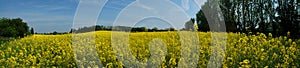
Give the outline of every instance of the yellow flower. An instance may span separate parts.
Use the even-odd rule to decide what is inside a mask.
[[[278,56],[276,53],[273,53],[273,57],[275,60]]]
[[[267,35],[270,37],[272,37],[272,34],[270,33]]]
[[[124,66],[121,61],[127,58],[129,53],[121,52],[123,54],[116,56],[115,51],[122,51],[117,49],[113,49],[111,43],[112,42],[111,37],[112,33],[109,31],[95,31],[95,41],[85,38],[89,37],[90,33],[83,33],[77,35],[82,35],[81,38],[72,38],[72,34],[60,35],[33,35],[33,36],[11,41],[5,44],[0,44],[0,48],[4,48],[0,52],[0,64],[8,64],[24,66],[41,66],[58,64],[64,67],[73,67],[77,65],[81,67],[84,62],[89,60],[81,55],[92,55],[87,51],[92,50],[87,47],[85,47],[84,43],[91,44],[95,44],[99,58],[103,64],[107,66],[118,67],[118,66],[122,68]],[[226,54],[220,54],[224,50],[219,46],[222,42],[218,40],[214,40],[218,43],[212,43],[214,39],[211,38],[211,32],[198,32],[199,41],[199,55],[198,59],[199,67],[205,67],[210,60],[208,59],[212,53],[219,54],[227,58],[223,61],[224,67],[229,66],[235,67],[242,66],[244,68],[251,67],[250,65],[268,68],[270,66],[260,66],[261,64],[270,65],[274,65],[280,67],[286,67],[283,65],[293,65],[300,64],[295,61],[299,58],[298,56],[299,52],[297,43],[300,43],[300,40],[293,40],[283,36],[275,38],[272,38],[272,33],[267,34],[268,40],[263,33],[259,33],[255,35],[247,35],[244,33],[227,33],[226,46]],[[160,67],[175,67],[179,65],[179,61],[185,59],[181,59],[181,54],[187,54],[191,56],[198,56],[196,55],[188,54],[189,52],[193,52],[191,49],[186,51],[181,50],[186,47],[190,47],[195,48],[196,46],[192,46],[189,42],[187,46],[180,46],[187,41],[181,41],[180,36],[175,32],[169,31],[171,32],[142,32],[130,33],[130,35],[128,43],[123,40],[118,39],[114,41],[116,41],[124,44],[128,44],[132,53],[133,57],[141,61],[150,61],[149,57],[153,56],[152,52],[148,50],[150,46],[149,42],[155,38],[161,38],[166,45],[167,51],[161,50],[156,50],[159,52],[154,52],[155,54],[166,53],[166,55],[163,60]],[[80,51],[74,51],[75,55],[73,52],[74,43],[71,42],[78,39],[78,45],[83,45],[76,47]],[[281,60],[271,62],[271,64],[267,64],[265,60],[270,60],[268,59],[277,60]],[[217,51],[212,52],[213,47],[212,44],[216,44]],[[185,37],[185,40],[192,41],[193,36],[189,37]],[[153,63],[158,61],[154,59]],[[195,64],[191,62],[187,62],[190,64]],[[75,56],[78,60],[74,60]],[[244,59],[241,61],[236,59]],[[120,59],[120,55],[123,59]]]
[[[244,62],[243,63],[247,64],[251,62],[247,59],[242,61]]]
[[[288,36],[290,36],[290,32],[288,30],[287,35]]]
[[[268,66],[263,67],[266,68],[268,68]]]
[[[260,59],[263,60],[266,58],[263,56],[262,55]]]

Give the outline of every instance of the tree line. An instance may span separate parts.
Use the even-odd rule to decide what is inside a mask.
[[[77,29],[70,29],[72,30],[68,33],[81,33],[95,31],[103,30],[110,31],[118,31],[133,32],[154,32],[169,31],[175,31],[175,28],[171,28],[159,29],[156,27],[152,28],[142,27],[137,27],[121,26],[108,26],[98,25],[94,25],[96,26],[85,27]]]
[[[201,8],[201,9],[196,15],[196,22],[198,25],[198,30],[201,31],[210,31],[209,26],[210,25],[218,25],[221,23],[212,23],[208,24],[208,20],[209,21],[225,22],[227,32],[242,32],[246,33],[250,32],[254,33],[256,32],[267,33],[271,33],[276,36],[285,35],[286,35],[289,31],[291,36],[295,37],[299,37],[300,31],[300,23],[299,25],[300,19],[300,10],[299,12],[300,4],[295,0],[208,0]],[[223,18],[220,20],[215,20],[218,18]],[[222,16],[221,16],[217,14],[222,14]]]

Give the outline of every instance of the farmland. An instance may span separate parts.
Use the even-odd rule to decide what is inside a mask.
[[[221,66],[225,68],[238,67],[260,67],[292,67],[296,68],[300,67],[300,40],[293,40],[286,37],[288,36],[282,36],[274,38],[273,39],[272,34],[268,34],[256,33],[251,35],[247,35],[243,33],[226,33],[226,49],[224,53],[223,61]],[[34,35],[19,39],[14,40],[0,44],[0,66],[5,67],[72,67],[79,67],[86,66],[86,62],[77,60],[85,60],[79,58],[81,53],[74,53],[73,46],[77,44],[72,44],[72,34],[67,34],[63,35]],[[181,56],[182,49],[181,45],[183,44],[177,32],[170,31],[168,32],[144,32],[130,33],[128,37],[129,41],[122,41],[128,43],[131,55],[142,63],[141,66],[147,66],[150,56],[157,56],[157,54],[164,57],[153,59],[151,60],[150,64],[156,64],[157,67],[176,67],[180,65],[194,64],[198,67],[202,68],[207,66],[210,60],[210,57],[213,45],[212,44],[211,32],[197,32],[198,42],[198,46],[190,46],[199,48],[197,58],[191,58],[197,60],[198,58],[198,63],[183,63],[179,64]],[[84,36],[83,38],[73,38],[73,43],[75,39],[77,42],[75,43],[83,43],[91,45],[95,45],[95,48],[99,57],[96,57],[101,60],[101,62],[104,67],[110,67],[114,68],[119,67],[127,67],[126,63],[119,61],[122,60],[116,56],[126,55],[124,54],[117,54],[114,52],[118,52],[111,43],[121,40],[115,39],[112,41],[112,31],[97,31],[93,36],[91,32],[89,33],[78,34]],[[94,41],[89,41],[89,39],[84,39],[92,35]],[[86,49],[83,45],[75,52]],[[185,39],[194,38],[192,37],[188,37]],[[158,45],[166,45],[161,47]],[[152,39],[158,39],[155,41]],[[219,47],[215,48],[223,49]],[[157,48],[152,50],[151,48]],[[120,43],[119,45],[124,45]],[[217,52],[213,52],[216,53],[220,54]],[[154,51],[153,53],[150,51]]]

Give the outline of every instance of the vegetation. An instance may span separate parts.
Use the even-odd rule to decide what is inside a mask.
[[[126,62],[133,62],[133,60],[120,61],[126,57],[132,57],[136,58],[141,66],[146,66],[157,64],[157,67],[166,68],[173,68],[182,65],[189,65],[194,64],[200,68],[207,67],[211,60],[218,60],[215,58],[210,58],[211,56],[216,54],[224,56],[222,63],[216,65],[221,65],[225,68],[232,67],[236,68],[239,67],[247,68],[251,67],[260,68],[264,67],[279,68],[283,67],[292,68],[296,68],[300,67],[300,39],[299,41],[300,28],[299,3],[295,0],[224,0],[208,0],[201,8],[201,10],[196,14],[196,18],[191,18],[189,22],[196,23],[197,25],[191,25],[197,30],[199,45],[193,46],[190,44],[185,44],[194,48],[199,47],[200,51],[192,51],[185,49],[188,51],[181,51],[185,47],[181,47],[181,44],[188,42],[180,39],[178,32],[186,32],[192,28],[190,24],[184,25],[189,27],[185,29],[179,29],[187,31],[177,31],[173,28],[161,29],[156,28],[117,26],[97,26],[85,27],[77,29],[73,29],[69,32],[59,33],[55,31],[51,33],[43,33],[43,35],[35,33],[32,27],[29,31],[29,26],[20,18],[11,19],[7,18],[0,18],[0,67],[84,67],[95,64],[99,64],[97,62],[87,61],[93,59],[100,59],[104,67],[116,68],[129,67],[138,67],[136,66],[128,66]],[[212,46],[214,45],[223,45],[219,43],[212,43],[211,31],[217,33],[219,28],[220,22],[225,22],[226,28],[226,51],[224,47]],[[194,60],[198,59],[198,63],[179,63],[183,59],[181,54],[186,52],[199,52],[199,55],[188,55],[191,56],[199,56]],[[116,45],[124,45],[128,43],[130,50],[132,56],[125,56],[130,54],[128,53],[115,54],[116,52],[121,50],[114,50],[113,42],[120,42]],[[117,32],[122,38],[125,33],[131,32],[129,36],[129,41],[125,41],[120,39],[116,39],[112,40],[112,32]],[[93,48],[89,48],[89,45],[95,45],[99,57],[87,57],[83,55],[96,55],[91,52]],[[158,57],[156,55],[164,56],[157,59],[151,59],[152,56]],[[184,39],[191,41],[193,37],[191,36]],[[79,38],[75,38],[71,35],[79,35]],[[157,45],[164,45],[167,47],[160,47]],[[217,48],[217,51],[213,51],[212,48]],[[95,37],[95,40],[88,39],[91,38]],[[93,34],[95,30],[96,30],[95,35],[90,35]],[[164,42],[162,43],[152,43],[154,42]],[[151,50],[152,46],[156,50]],[[74,41],[79,41],[75,43],[71,43]],[[73,46],[76,45],[82,45],[83,46]],[[117,57],[121,55],[121,59]],[[225,51],[224,54],[219,54]],[[28,36],[28,35],[33,34],[35,35]],[[77,52],[74,48],[78,49]],[[224,15],[218,15],[222,13]],[[85,51],[84,49],[90,49]]]
[[[0,37],[0,44],[7,42],[11,40],[13,40],[13,38],[4,37]]]
[[[30,34],[35,34],[34,29],[32,27],[30,30]]]
[[[276,38],[272,38],[272,34],[254,33],[249,36],[243,33],[227,33],[227,39],[225,56],[222,65],[223,68],[240,67],[292,67],[296,68],[299,67],[300,61],[300,45],[300,40],[296,40],[288,39],[287,36],[281,36]],[[39,35],[38,34],[31,36],[16,40],[11,41],[0,45],[0,66],[5,67],[26,67],[30,66],[39,67],[73,67],[77,66],[81,67],[86,65],[80,63],[87,63],[85,62],[80,62],[79,65],[76,65],[75,58],[72,46],[72,34],[58,35]],[[157,61],[151,61],[154,63],[158,63],[160,67],[175,67],[182,64],[179,64],[181,51],[181,43],[177,32],[169,31],[171,32],[148,32],[130,33],[129,40],[130,51],[135,58],[141,61],[148,61],[150,55],[154,56],[150,52],[148,44],[155,38],[161,39],[165,43],[167,52],[159,49],[158,47],[155,51],[161,52],[158,54],[166,54],[160,65]],[[81,43],[95,43],[97,51],[99,58],[102,62],[103,66],[108,67],[116,68],[117,67],[124,67],[123,63],[122,63],[117,59],[111,44],[111,31],[96,31],[95,34],[95,41],[84,41],[88,39],[84,38],[76,39]],[[198,63],[187,63],[190,64],[195,64],[199,67],[202,68],[207,66],[211,52],[212,45],[211,41],[212,41],[210,32],[198,32],[200,53],[196,59],[199,59]],[[77,53],[77,59],[85,59],[80,57],[80,53]],[[77,34],[80,35],[89,35],[90,33]],[[79,48],[85,48],[84,46]],[[190,39],[190,37],[186,39]]]
[[[24,21],[20,18],[11,19],[5,18],[1,18],[0,21],[0,38],[1,36],[4,37],[22,37],[20,38],[24,37],[28,35],[30,35],[29,29],[29,25],[28,27],[27,23],[23,22]]]
[[[216,25],[221,23],[215,23],[215,21],[220,22],[225,22],[227,32],[241,32],[245,33],[252,32],[254,33],[259,32],[264,33],[266,34],[271,33],[276,37],[286,35],[287,32],[290,32],[290,38],[300,38],[299,33],[300,35],[300,26],[299,21],[300,23],[299,5],[298,0],[208,0],[201,8],[201,9],[196,15],[196,19],[197,23],[199,26],[199,31],[205,31],[205,32],[209,30],[209,27],[207,22],[211,21],[210,25]],[[223,17],[218,16],[221,12]],[[216,20],[223,18],[224,18],[224,20]],[[217,9],[222,9],[220,10]]]
[[[109,26],[97,25],[95,26],[85,27],[77,29],[70,29],[72,30],[68,33],[74,33],[72,32],[77,33],[82,33],[87,32],[98,31],[102,30],[103,32],[103,30],[108,31],[113,31],[111,30],[116,31],[121,31],[130,32],[128,31],[133,32],[154,32],[169,31],[175,31],[175,28],[157,29],[159,28],[155,27],[151,29],[150,29],[146,27],[135,27],[121,26]],[[114,29],[112,28],[114,27]]]

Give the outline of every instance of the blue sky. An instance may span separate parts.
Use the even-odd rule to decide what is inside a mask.
[[[114,25],[118,25],[133,26],[128,24],[132,24],[135,26],[146,26],[150,28],[157,27],[173,27],[167,23],[173,22],[178,22],[178,23],[186,21],[190,18],[195,18],[195,14],[199,9],[195,2],[192,0],[141,0],[137,1],[133,0],[108,0],[102,9],[98,16],[96,24],[109,26]],[[22,18],[26,22],[27,22],[29,26],[34,28],[36,32],[41,33],[54,32],[52,31],[63,32],[68,32],[73,26],[73,20],[77,9],[79,4],[83,1],[91,1],[92,0],[82,0],[82,1],[76,0],[0,0],[0,17],[17,18]],[[149,18],[142,18],[140,17],[139,21],[133,20],[140,16],[150,15],[152,14],[157,18],[153,18],[153,16]],[[185,16],[177,12],[184,12],[186,16]],[[157,17],[160,15],[164,15],[164,17]],[[164,3],[166,2],[173,2],[171,3]],[[167,19],[166,22],[162,20]],[[173,9],[172,6],[176,6]],[[87,19],[90,17],[84,17]],[[174,19],[169,21],[168,19]],[[130,23],[134,21],[136,23]],[[83,25],[86,26],[91,26],[89,25]],[[85,7],[88,9],[90,7]],[[82,25],[78,27],[83,27]],[[175,24],[174,26],[178,27]],[[88,11],[86,14],[88,15]],[[88,4],[90,3],[85,3]]]

